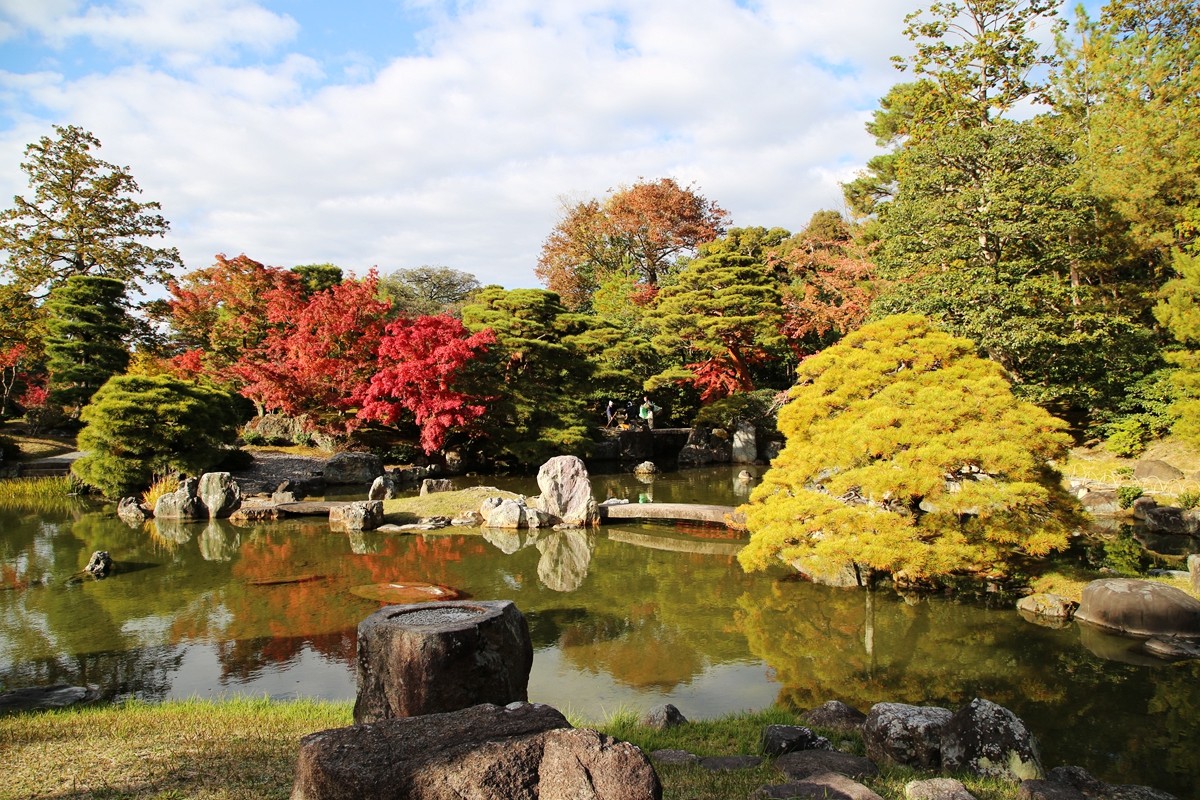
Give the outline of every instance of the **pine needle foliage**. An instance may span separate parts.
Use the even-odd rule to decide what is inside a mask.
[[[867,326],[799,365],[797,383],[778,419],[788,443],[743,508],[752,537],[738,558],[746,570],[763,569],[780,558],[807,571],[831,571],[853,563],[862,571],[891,574],[899,583],[921,584],[961,575],[1001,577],[1023,556],[1042,556],[1066,546],[1069,532],[1080,522],[1075,506],[1048,462],[1065,455],[1070,443],[1064,423],[1038,407],[1015,398],[999,366],[975,355],[972,342],[937,330],[924,317],[902,314]]]

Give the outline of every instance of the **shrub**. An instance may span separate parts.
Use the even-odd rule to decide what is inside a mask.
[[[1142,487],[1132,486],[1122,486],[1117,489],[1117,498],[1119,506],[1123,509],[1129,509],[1138,498],[1142,497],[1144,493]]]
[[[1181,508],[1186,509],[1193,509],[1200,506],[1200,491],[1194,490],[1186,490],[1178,494],[1176,501],[1176,505]]]
[[[158,499],[163,496],[175,492],[180,486],[180,482],[178,478],[173,476],[164,476],[156,478],[147,490],[141,494],[141,498],[142,504],[148,508],[153,510],[156,506]]]
[[[1141,454],[1152,437],[1152,433],[1145,420],[1139,417],[1127,417],[1107,427],[1109,436],[1105,443],[1105,448],[1115,455],[1125,458],[1133,458]]]
[[[245,444],[253,446],[264,445],[268,443],[268,438],[258,431],[251,429],[245,429],[242,434],[241,437]]]
[[[746,421],[753,423],[757,428],[769,431],[775,431],[775,420],[771,413],[774,402],[779,393],[773,390],[759,390],[754,392],[734,394],[716,401],[701,409],[696,415],[694,424],[701,427],[734,430],[739,422]]]
[[[74,463],[72,470],[82,480],[111,498],[129,496],[148,487],[154,476],[177,472],[196,475],[218,463],[236,437],[238,421],[234,399],[228,392],[206,383],[187,381],[167,376],[122,375],[111,378],[97,392],[81,416],[86,425],[78,436],[78,447],[89,454]]]

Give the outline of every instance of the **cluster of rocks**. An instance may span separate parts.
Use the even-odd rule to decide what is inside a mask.
[[[600,523],[600,510],[593,496],[590,479],[583,461],[575,456],[560,456],[549,459],[539,470],[537,480],[541,493],[537,498],[487,498],[478,510],[484,528],[510,529],[555,527],[560,528],[595,527]]]
[[[762,461],[769,462],[781,452],[783,442],[773,440],[765,442],[760,450],[755,427],[752,423],[743,420],[731,433],[722,428],[695,427],[691,429],[687,442],[679,454],[680,466],[698,466],[714,463],[752,464]]]
[[[856,800],[879,800],[879,795],[860,782],[878,775],[880,764],[894,764],[926,772],[943,772],[994,779],[1017,785],[1023,800],[1082,800],[1119,797],[1125,800],[1171,800],[1172,795],[1149,787],[1105,784],[1080,767],[1066,766],[1044,772],[1036,741],[1019,718],[1009,710],[978,697],[956,712],[940,707],[879,702],[865,714],[839,701],[830,701],[802,715],[803,726],[769,725],[762,732],[759,755],[737,755],[702,758],[686,751],[662,750],[650,753],[651,761],[660,764],[693,764],[712,770],[753,768],[768,760],[789,779],[786,783],[764,786],[754,795],[758,798],[852,798]],[[947,776],[910,781],[904,788],[907,800],[975,800],[960,780]],[[840,750],[812,728],[830,732],[859,734],[867,752],[864,757]],[[643,725],[661,728],[687,723],[685,718],[671,705],[650,711],[642,720]]]
[[[1091,581],[1083,590],[1080,604],[1052,594],[1034,594],[1018,600],[1018,611],[1029,621],[1054,627],[1064,626],[1073,619],[1104,631],[1142,639],[1141,649],[1147,654],[1167,659],[1200,658],[1200,601],[1177,588],[1153,581],[1118,578]],[[1189,559],[1193,584],[1200,580],[1200,555],[1191,555]]]
[[[240,488],[228,472],[205,473],[198,478],[187,478],[181,481],[178,490],[160,496],[151,510],[134,497],[123,498],[118,505],[117,514],[123,520],[132,524],[139,524],[151,516],[157,519],[180,521],[191,521],[227,518],[241,507],[242,497]]]
[[[1174,800],[1171,794],[1145,786],[1109,785],[1075,765],[1043,770],[1035,739],[1016,715],[992,702],[978,698],[957,711],[938,707],[878,703],[866,714],[834,700],[802,715],[803,725],[768,725],[763,729],[758,753],[702,757],[683,750],[664,749],[645,754],[637,747],[590,730],[574,729],[555,708],[518,701],[507,705],[483,704],[456,711],[393,719],[314,734],[303,740],[292,798],[299,800],[343,800],[402,796],[421,799],[472,796],[498,798],[659,798],[663,790],[654,766],[692,765],[715,772],[754,768],[768,761],[786,777],[785,782],[765,785],[753,795],[757,798],[843,798],[881,800],[864,782],[878,776],[882,765],[899,765],[923,772],[978,776],[1015,784],[1023,800]],[[907,800],[975,800],[960,779],[940,776],[913,780],[904,787]],[[640,723],[659,729],[688,724],[686,718],[672,705],[650,709]],[[866,756],[840,750],[818,731],[861,735]]]

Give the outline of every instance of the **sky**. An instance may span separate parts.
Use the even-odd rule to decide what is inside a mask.
[[[728,210],[731,225],[801,229],[818,209],[844,210],[840,186],[879,151],[863,126],[889,87],[906,78],[889,61],[911,50],[901,31],[912,0],[312,0],[0,0],[0,204],[31,192],[20,166],[25,146],[69,123],[85,128],[101,140],[100,159],[129,168],[147,201],[157,201],[172,227],[163,243],[179,248],[187,272],[212,265],[214,254],[245,255],[275,267],[330,262],[355,275],[428,265],[448,266],[510,289],[539,286],[534,270],[542,243],[569,204],[600,197],[639,181],[670,177]]]

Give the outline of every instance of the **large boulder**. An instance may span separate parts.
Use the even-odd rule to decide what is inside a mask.
[[[330,506],[329,521],[331,530],[342,532],[374,530],[383,524],[384,514],[382,500],[366,500]]]
[[[229,472],[218,472],[216,473],[206,473],[201,476],[197,488],[197,495],[207,512],[209,519],[227,518],[241,506],[241,491],[239,486],[232,478]]]
[[[1014,783],[1042,778],[1044,773],[1036,741],[1023,722],[1010,711],[986,699],[976,698],[953,715],[942,729],[940,749],[943,769],[949,772],[964,772],[978,776],[994,778]]]
[[[154,510],[154,517],[158,520],[188,521],[199,520],[208,518],[207,510],[199,498],[197,492],[199,481],[195,478],[186,478],[175,492],[167,493],[160,496],[156,502]]]
[[[569,526],[586,527],[598,525],[600,520],[598,506],[593,496],[591,482],[583,461],[576,456],[559,456],[550,459],[539,469],[537,480],[541,493],[539,507],[552,517]]]
[[[324,470],[325,483],[333,485],[351,485],[355,484],[370,485],[378,476],[385,474],[381,457],[369,453],[353,452],[344,452],[334,455],[326,464]]]
[[[896,703],[878,703],[869,710],[861,730],[868,757],[877,763],[884,760],[918,769],[939,770],[941,766],[941,744],[943,731],[953,715],[948,709],[928,706],[918,706]]]
[[[1160,480],[1167,481],[1176,480],[1184,477],[1184,473],[1180,470],[1167,462],[1156,459],[1145,459],[1136,463],[1134,469],[1134,478],[1139,481],[1150,480]]]
[[[1100,627],[1126,634],[1141,636],[1170,635],[1186,637],[1200,637],[1200,602],[1179,589],[1155,582],[1118,578],[1092,581],[1083,589],[1080,607],[1075,614],[1076,619]]]
[[[748,464],[757,461],[757,446],[755,426],[748,422],[742,422],[737,425],[733,437],[731,459],[734,463]]]
[[[357,667],[357,697],[353,713],[356,724],[456,710],[483,703],[506,703],[526,700],[533,653],[527,623],[513,602],[503,601],[451,601],[388,606],[367,617],[358,626]]]
[[[637,747],[589,730],[575,730],[559,712],[547,705],[513,704],[508,706],[480,705],[462,710],[320,732],[303,737],[291,800],[443,800],[525,798],[544,800],[656,800],[662,796],[661,785],[648,759]]]

